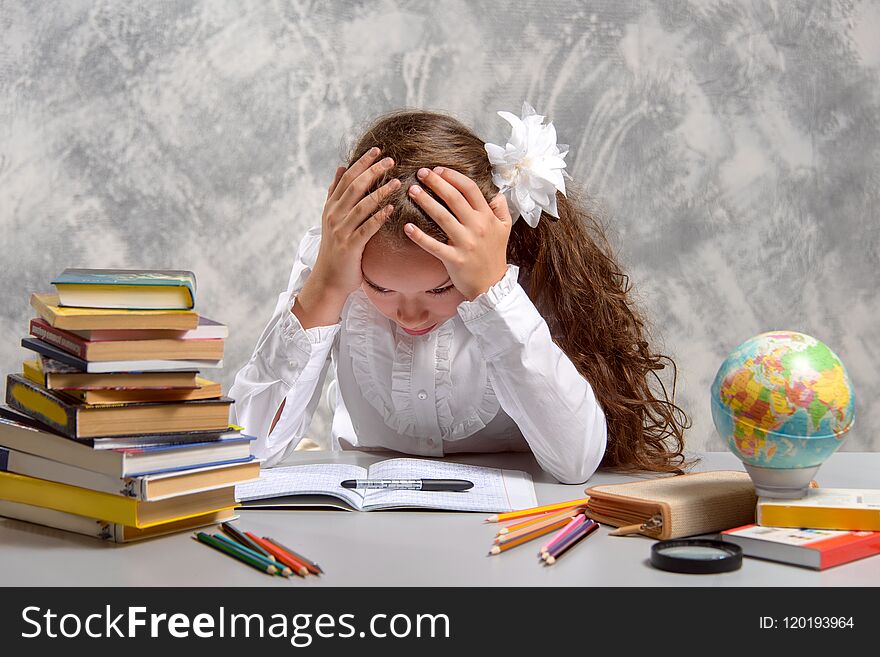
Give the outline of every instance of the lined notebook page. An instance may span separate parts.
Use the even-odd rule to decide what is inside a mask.
[[[269,468],[261,470],[259,480],[236,485],[236,496],[239,501],[246,501],[294,495],[332,495],[343,499],[356,508],[361,509],[362,495],[360,491],[343,488],[340,484],[343,480],[363,478],[367,478],[367,471],[363,468],[355,465],[335,464],[314,464]]]
[[[464,479],[474,482],[474,487],[467,491],[457,492],[397,490],[367,490],[364,499],[364,509],[412,507],[481,512],[502,512],[538,506],[531,477],[525,472],[438,461],[404,458],[386,460],[372,465],[369,470],[369,477],[373,479],[412,479],[425,478],[448,479]]]

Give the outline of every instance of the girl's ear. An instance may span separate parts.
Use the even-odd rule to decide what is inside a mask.
[[[512,220],[507,203],[505,195],[499,192],[490,202],[489,205],[496,217],[503,222],[510,224]]]

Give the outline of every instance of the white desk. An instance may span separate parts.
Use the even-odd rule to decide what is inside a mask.
[[[739,571],[720,575],[681,575],[654,570],[647,561],[652,540],[642,537],[609,537],[605,526],[550,568],[540,566],[532,543],[493,557],[486,556],[499,525],[484,523],[485,514],[408,511],[363,513],[325,510],[242,511],[240,524],[258,535],[269,535],[318,562],[326,572],[320,577],[273,579],[193,541],[189,532],[127,545],[114,545],[85,537],[0,517],[0,583],[6,586],[75,585],[138,586],[276,586],[299,587],[364,586],[880,586],[880,557],[868,558],[821,572],[747,558]],[[880,488],[880,453],[836,453],[823,465],[815,478],[823,487]],[[456,455],[456,461],[526,470],[534,476],[539,505],[582,497],[584,486],[563,486],[541,471],[530,454]],[[731,453],[708,453],[694,470],[744,469]],[[365,464],[388,456],[346,451],[335,456],[336,460]],[[589,485],[629,480],[633,477],[600,472],[590,480]],[[301,452],[296,456],[304,463],[328,459],[327,452]]]

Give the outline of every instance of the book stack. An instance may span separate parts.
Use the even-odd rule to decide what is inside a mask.
[[[250,438],[228,422],[231,399],[223,396],[220,384],[200,376],[203,370],[221,367],[227,327],[194,311],[196,284],[193,272],[173,271],[68,269],[53,281],[57,294],[32,294],[30,302],[36,313],[21,344],[32,353],[19,372],[7,375],[6,406],[0,406],[0,515],[120,542],[126,542],[231,520],[235,517],[235,485],[259,477],[259,463],[250,455]]]
[[[758,497],[755,523],[721,532],[721,539],[741,546],[745,555],[807,567],[819,570],[880,554],[880,490],[823,488],[809,488],[805,497],[797,499]]]

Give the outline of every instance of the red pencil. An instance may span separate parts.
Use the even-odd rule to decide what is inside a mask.
[[[303,563],[309,570],[315,574],[321,574],[324,572],[320,566],[315,562],[298,553],[270,537],[264,535],[263,539],[274,545],[278,548],[290,554],[295,559]]]
[[[307,566],[294,558],[290,555],[268,542],[254,535],[249,532],[245,532],[245,535],[259,545],[263,549],[269,552],[280,562],[288,566],[297,574],[304,577],[309,574],[309,570]]]

